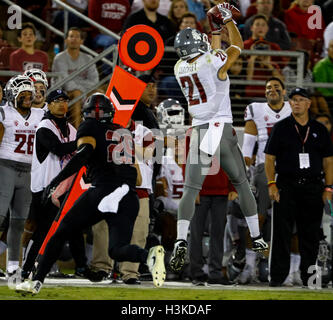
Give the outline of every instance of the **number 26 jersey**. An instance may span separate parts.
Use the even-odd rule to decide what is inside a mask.
[[[43,117],[45,112],[41,109],[37,108],[31,108],[30,114],[26,119],[13,107],[6,105],[0,107],[0,122],[4,127],[4,135],[0,144],[0,159],[11,160],[23,163],[31,164],[32,160],[33,146],[36,129]]]
[[[188,103],[188,110],[192,118],[192,126],[202,125],[211,121],[219,121],[228,123],[232,123],[232,117],[229,93],[230,83],[228,76],[225,80],[218,79],[218,72],[224,65],[228,58],[226,53],[222,50],[218,49],[207,52],[197,58],[194,62],[190,63],[183,60],[179,60],[174,67],[175,76]]]

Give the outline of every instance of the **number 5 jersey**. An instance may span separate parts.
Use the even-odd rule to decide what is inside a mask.
[[[188,110],[192,118],[192,126],[198,126],[215,120],[226,123],[232,123],[232,119],[231,106],[229,94],[230,83],[228,75],[225,80],[218,79],[218,72],[224,65],[228,59],[227,55],[223,50],[217,49],[205,53],[191,63],[180,59],[175,65],[174,70],[176,78],[188,103]]]
[[[6,105],[0,107],[0,121],[4,127],[4,135],[0,144],[0,159],[3,159],[15,161],[23,163],[31,164],[32,160],[33,146],[36,130],[39,123],[44,115],[44,110],[37,108],[31,108],[30,114],[25,118],[13,107]]]

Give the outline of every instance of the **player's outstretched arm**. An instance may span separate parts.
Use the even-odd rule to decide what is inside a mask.
[[[42,203],[46,203],[48,198],[50,197],[57,186],[64,180],[80,170],[84,166],[96,147],[96,142],[95,138],[91,137],[82,137],[78,139],[77,145],[78,145],[76,154],[72,157],[68,163],[44,190],[42,199]]]

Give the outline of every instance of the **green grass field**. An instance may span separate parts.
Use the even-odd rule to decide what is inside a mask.
[[[37,296],[23,296],[5,286],[0,286],[0,299],[3,300],[333,300],[333,291],[321,290],[296,291],[260,290],[220,290],[216,290],[212,289],[208,290],[192,289],[175,289],[163,288],[159,289],[153,288],[138,288],[116,287],[104,287],[100,288],[92,287],[51,287],[45,286]]]

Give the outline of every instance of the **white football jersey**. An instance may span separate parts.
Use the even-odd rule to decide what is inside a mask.
[[[292,110],[288,101],[285,101],[283,107],[278,111],[273,110],[267,103],[253,103],[247,106],[245,110],[244,120],[246,121],[253,120],[256,125],[258,133],[257,138],[258,146],[258,150],[256,158],[256,165],[260,164],[265,162],[265,157],[264,150],[269,136],[271,131],[274,124],[290,115]]]
[[[25,163],[31,164],[35,134],[37,127],[44,115],[44,110],[37,108],[31,108],[31,113],[26,120],[14,107],[6,105],[0,107],[0,121],[4,127],[4,135],[1,143],[0,144],[0,158]]]
[[[172,211],[177,211],[178,207],[179,201],[183,193],[183,187],[184,181],[182,169],[176,162],[173,156],[166,155],[162,157],[162,163],[160,175],[157,177],[160,178],[164,177],[167,181],[168,185],[168,191],[167,189],[168,197],[162,197],[164,196],[157,197],[164,203],[165,210]]]
[[[174,70],[176,78],[188,103],[188,110],[192,118],[192,126],[201,125],[213,120],[229,123],[232,123],[231,105],[229,95],[230,83],[229,76],[224,80],[219,80],[217,74],[220,69],[226,62],[228,58],[227,54],[222,50],[218,49],[207,52],[191,63],[180,59],[175,65]]]

